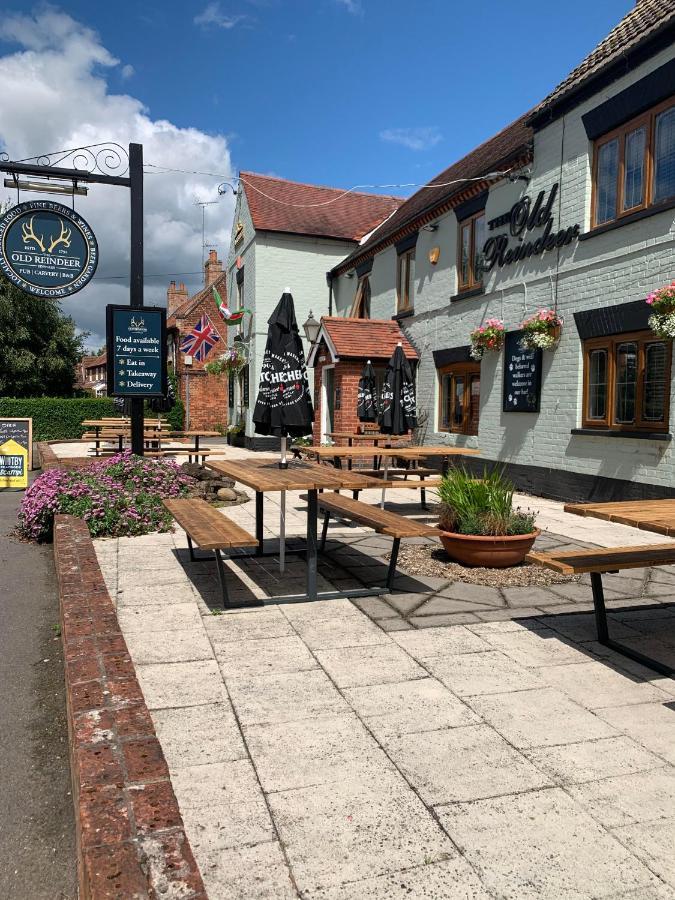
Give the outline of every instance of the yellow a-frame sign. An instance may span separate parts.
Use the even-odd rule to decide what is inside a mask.
[[[0,446],[0,489],[4,488],[25,489],[28,485],[28,451],[11,438]]]

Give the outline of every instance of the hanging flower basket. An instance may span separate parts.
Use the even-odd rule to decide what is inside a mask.
[[[554,309],[540,308],[537,312],[523,321],[520,326],[524,333],[520,342],[522,349],[539,350],[554,350],[559,342],[563,320]]]
[[[649,317],[648,322],[649,326],[658,337],[666,339],[675,338],[675,280],[669,285],[665,286],[649,294],[645,302],[651,307],[652,313]]]
[[[246,364],[247,360],[245,350],[237,344],[230,348],[216,360],[206,365],[205,369],[208,374],[217,375],[225,373],[230,374],[237,374]]]
[[[473,359],[479,361],[482,359],[485,352],[498,352],[502,349],[504,341],[504,324],[502,320],[495,318],[491,318],[486,320],[484,324],[475,329],[470,335],[471,348],[470,355]]]

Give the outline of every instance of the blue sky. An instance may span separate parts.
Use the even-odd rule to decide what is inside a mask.
[[[0,17],[0,147],[14,159],[105,141],[143,142],[146,163],[225,176],[247,169],[301,181],[340,186],[424,183],[538,102],[596,45],[633,5],[633,0],[566,0],[562,5],[533,0],[471,0],[260,0],[116,0],[112,2],[73,0],[48,4],[4,0]],[[185,281],[190,292],[200,288],[203,255],[201,202],[219,200],[206,208],[206,245],[227,256],[235,197],[217,195],[218,177],[164,173],[148,168],[145,191],[145,303],[163,303],[170,278]],[[98,187],[76,204],[99,238],[100,264],[92,283],[62,304],[97,347],[103,340],[106,303],[128,303],[128,199],[120,189]],[[407,195],[414,189],[382,188],[382,192]],[[0,202],[16,202],[16,196],[0,190]]]
[[[250,0],[135,2],[93,3],[89,0],[68,0],[61,8],[99,31],[104,45],[134,72],[125,79],[120,71],[118,89],[130,91],[148,106],[154,118],[167,118],[178,125],[227,134],[234,167],[278,174],[296,180],[350,186],[355,183],[425,181],[530,107],[559,82],[634,4],[634,0],[565,0],[564,4],[525,0],[508,3],[493,0]]]

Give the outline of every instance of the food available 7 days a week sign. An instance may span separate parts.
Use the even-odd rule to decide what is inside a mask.
[[[161,397],[166,395],[167,387],[166,354],[166,309],[158,307],[111,306],[107,306],[107,376],[108,394],[120,397]]]

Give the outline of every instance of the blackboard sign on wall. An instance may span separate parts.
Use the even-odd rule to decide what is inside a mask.
[[[28,472],[32,467],[32,418],[6,418],[0,420],[0,489],[26,489],[28,482]]]
[[[520,342],[523,336],[523,331],[507,332],[505,339],[504,361],[503,412],[539,412],[540,406],[542,359],[542,350],[522,349]]]
[[[133,307],[109,305],[107,309],[107,394],[119,397],[166,397],[167,389],[166,309],[158,307]]]

